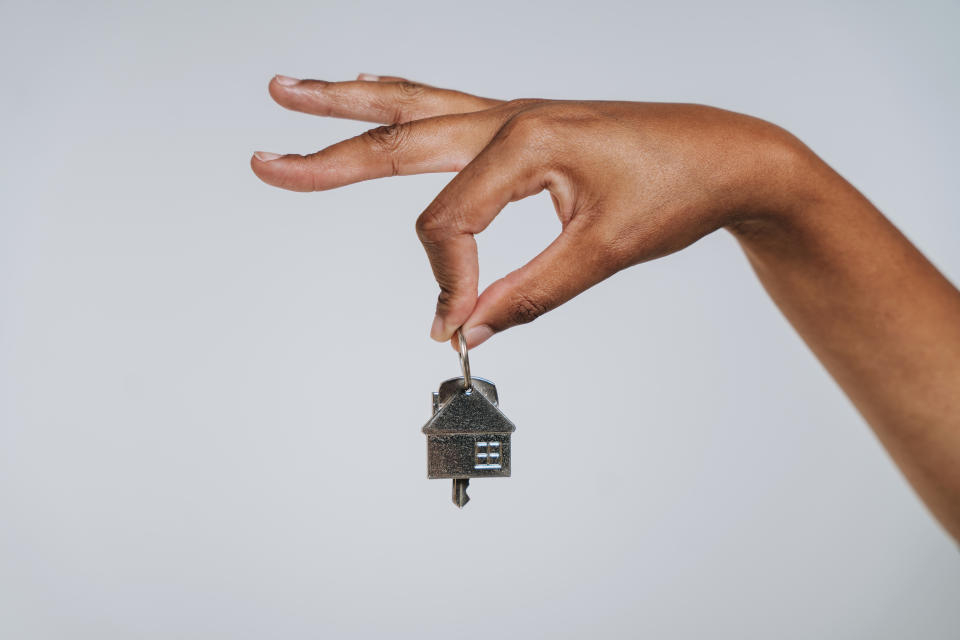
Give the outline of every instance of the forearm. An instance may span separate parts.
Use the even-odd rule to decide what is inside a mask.
[[[953,536],[960,540],[960,294],[886,218],[849,184],[806,150],[798,149],[788,172],[790,186],[776,212],[764,217],[742,220],[730,226],[771,297],[863,415],[922,498]]]

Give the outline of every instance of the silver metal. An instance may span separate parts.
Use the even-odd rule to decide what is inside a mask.
[[[465,478],[461,479],[454,479],[452,483],[452,500],[455,505],[462,509],[470,499],[466,492],[469,485],[469,478]]]
[[[466,492],[470,478],[485,477],[509,477],[511,473],[511,434],[517,428],[500,410],[497,390],[493,383],[482,378],[472,378],[470,389],[465,386],[466,377],[447,379],[433,395],[433,415],[421,430],[427,437],[428,477],[432,479],[445,478],[453,480],[452,497],[454,504],[462,508],[470,498]]]
[[[472,381],[470,371],[469,357],[466,339],[465,338],[462,329],[458,328],[457,332],[459,347],[460,363],[463,374],[464,384],[465,389],[470,389],[472,386]]]

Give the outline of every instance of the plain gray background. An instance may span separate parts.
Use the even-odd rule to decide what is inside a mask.
[[[960,554],[908,487],[863,421],[767,298],[729,235],[720,232],[673,256],[623,272],[536,322],[500,335],[473,353],[474,372],[497,382],[504,410],[516,423],[513,479],[474,481],[470,505],[460,513],[450,504],[448,482],[425,480],[424,424],[437,383],[459,373],[454,351],[427,339],[437,290],[412,227],[416,217],[450,176],[395,178],[312,195],[283,192],[259,183],[247,166],[252,150],[310,152],[368,127],[288,112],[271,103],[265,88],[273,73],[338,80],[363,72],[395,74],[491,96],[693,101],[749,112],[791,129],[877,203],[955,282],[960,276],[958,217],[960,10],[957,3],[533,2],[3,3],[0,18],[2,141],[0,215],[0,638],[438,638],[523,637],[782,638],[957,638],[960,627]],[[479,240],[484,284],[533,257],[560,229],[544,195],[510,206]]]

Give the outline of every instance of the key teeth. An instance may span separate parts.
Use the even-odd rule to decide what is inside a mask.
[[[452,485],[452,501],[457,507],[461,509],[469,502],[470,498],[467,494],[467,489],[469,485],[469,479],[454,479]]]

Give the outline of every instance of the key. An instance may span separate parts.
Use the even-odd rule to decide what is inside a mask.
[[[500,411],[496,387],[491,381],[471,376],[466,341],[458,329],[462,376],[444,381],[433,395],[433,415],[421,430],[427,436],[427,457],[428,479],[452,479],[452,502],[461,509],[469,500],[467,489],[471,478],[494,477],[509,477],[511,473],[510,457],[511,435],[517,427]]]

